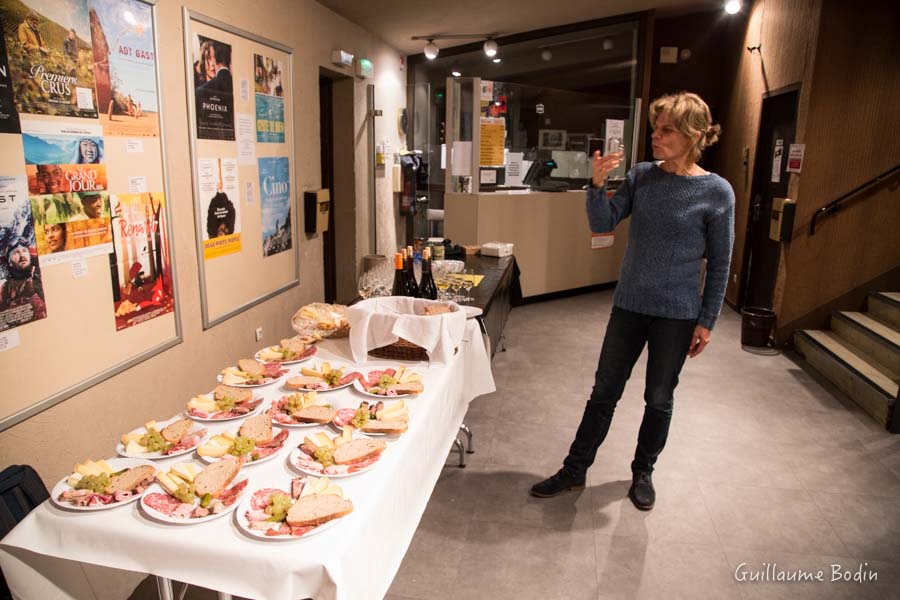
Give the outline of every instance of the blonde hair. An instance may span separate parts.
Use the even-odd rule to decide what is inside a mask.
[[[694,162],[698,161],[703,150],[717,142],[722,128],[717,124],[713,124],[710,110],[708,106],[699,95],[687,92],[680,92],[673,94],[665,95],[653,101],[649,108],[648,115],[651,127],[655,128],[657,117],[663,113],[669,114],[676,130],[688,137],[697,140],[692,148],[691,157]]]

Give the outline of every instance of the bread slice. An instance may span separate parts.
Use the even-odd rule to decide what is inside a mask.
[[[370,419],[362,429],[361,431],[365,433],[373,433],[394,435],[403,433],[408,430],[408,422],[404,420],[383,420]]]
[[[286,379],[284,386],[286,389],[293,390],[306,389],[311,385],[324,383],[326,381],[322,378],[311,376],[300,375]]]
[[[234,399],[235,403],[241,403],[249,401],[252,399],[252,392],[246,389],[220,384],[214,390],[214,396],[215,400],[221,400],[226,397],[230,397]]]
[[[253,359],[245,359],[247,358],[238,360],[238,368],[249,375],[256,377],[264,375],[265,369],[262,364]]]
[[[283,350],[289,350],[295,353],[301,354],[307,349],[307,345],[302,341],[296,337],[292,338],[282,339],[279,344]]]
[[[363,461],[373,457],[383,452],[386,448],[386,443],[382,440],[364,439],[360,438],[345,443],[337,447],[333,452],[333,456],[335,464],[350,464]]]
[[[201,498],[208,493],[213,497],[217,497],[228,487],[238,474],[241,468],[241,464],[237,459],[228,457],[211,464],[194,477],[195,494]]]
[[[173,444],[177,443],[193,426],[193,422],[189,419],[181,419],[170,424],[161,430],[161,434],[166,441]]]
[[[243,437],[251,439],[259,443],[266,443],[273,439],[272,414],[268,411],[264,413],[247,419],[239,429],[239,435]]]
[[[353,511],[353,506],[351,501],[340,496],[329,494],[324,495],[311,495],[300,498],[289,510],[285,521],[289,526],[298,527],[316,526],[344,516]]]
[[[418,394],[424,392],[424,385],[418,381],[410,381],[412,382],[399,383],[391,385],[386,389],[395,391],[398,395],[405,394]]]
[[[335,415],[336,411],[330,407],[312,405],[295,412],[290,415],[299,421],[309,423],[327,423],[331,422]]]
[[[155,468],[149,465],[142,465],[137,467],[131,468],[122,473],[112,476],[107,487],[103,490],[107,494],[111,494],[121,491],[132,491],[143,481],[149,478],[152,479],[156,471]]]

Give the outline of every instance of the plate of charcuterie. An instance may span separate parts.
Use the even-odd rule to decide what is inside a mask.
[[[424,386],[421,381],[421,376],[414,372],[408,371],[404,366],[396,368],[388,368],[381,370],[374,370],[354,380],[354,386],[357,391],[368,396],[380,398],[397,398],[415,395],[424,392]]]
[[[269,541],[280,541],[304,539],[334,527],[342,517],[353,511],[353,503],[345,497],[340,487],[331,483],[327,477],[304,476],[292,479],[286,490],[275,488],[258,489],[242,501],[236,513],[236,521],[239,528],[248,536],[255,539]]]
[[[252,392],[246,389],[220,384],[213,391],[206,394],[201,394],[191,399],[187,404],[186,414],[193,420],[203,422],[219,422],[243,418],[256,412],[262,403],[262,398],[254,398]]]
[[[228,514],[236,508],[246,489],[249,480],[245,478],[235,483],[241,469],[241,462],[233,458],[224,458],[202,469],[192,463],[174,464],[168,472],[157,472],[157,481],[141,499],[141,507],[145,514],[154,520],[169,524],[180,525],[193,525],[216,519]]]
[[[349,427],[370,436],[375,435],[399,435],[407,431],[410,415],[406,403],[402,400],[387,401],[381,400],[377,402],[362,401],[358,408],[344,408],[337,410],[331,422],[333,426],[340,430]]]
[[[240,388],[260,387],[274,383],[289,371],[278,362],[269,362],[261,363],[254,359],[239,359],[236,366],[228,367],[222,370],[216,378],[219,383]]]
[[[280,453],[289,436],[288,430],[273,427],[272,422],[273,411],[269,410],[264,413],[248,418],[237,431],[227,431],[213,436],[207,441],[198,447],[197,452],[201,459],[208,463],[214,462],[223,457],[230,456],[238,458],[241,462],[247,465],[253,465],[270,460]]]
[[[308,432],[299,446],[293,449],[289,457],[289,463],[292,468],[306,474],[318,476],[323,475],[332,478],[348,477],[373,469],[388,446],[382,439],[374,439],[354,432],[352,428],[346,426],[336,437],[324,429]]]
[[[287,379],[283,386],[287,391],[320,392],[327,392],[345,388],[353,384],[355,380],[364,378],[360,372],[348,370],[347,366],[333,366],[327,361],[323,361],[320,365],[307,368],[301,368],[301,374]]]
[[[260,362],[272,362],[287,365],[295,364],[310,360],[317,354],[317,346],[311,344],[307,344],[295,338],[281,340],[280,344],[263,348],[255,353],[254,358]]]
[[[336,412],[332,405],[315,391],[309,392],[297,392],[286,395],[272,402],[271,407],[274,422],[282,426],[296,428],[314,427],[329,423],[333,419]]]
[[[50,501],[62,509],[77,511],[94,511],[114,508],[128,504],[141,498],[153,482],[156,470],[155,466],[148,460],[128,458],[110,458],[76,464],[72,473],[58,482],[50,492]]]
[[[131,458],[152,459],[160,459],[169,458],[193,451],[203,440],[207,433],[207,429],[200,427],[190,419],[177,416],[165,421],[149,421],[143,426],[123,435],[116,447],[116,452],[121,456]]]

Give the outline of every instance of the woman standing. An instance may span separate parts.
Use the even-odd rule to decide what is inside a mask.
[[[628,495],[637,508],[649,511],[656,501],[651,478],[653,466],[665,446],[673,407],[673,392],[686,356],[696,357],[705,349],[722,305],[729,269],[734,233],[734,193],[727,180],[704,170],[697,163],[703,150],[717,141],[721,127],[712,124],[709,108],[698,95],[684,92],[655,99],[649,108],[654,162],[640,163],[630,170],[612,199],[607,199],[605,184],[608,174],[620,164],[625,154],[621,151],[601,158],[596,152],[593,162],[592,184],[587,196],[587,213],[592,232],[612,232],[621,220],[631,216],[627,246],[590,398],[562,469],[530,489],[533,496],[548,497],[585,486],[586,473],[608,431],[615,407],[634,366],[646,343],[648,351],[644,414],[632,465],[633,482]],[[704,254],[707,258],[706,280],[701,297],[699,271]]]

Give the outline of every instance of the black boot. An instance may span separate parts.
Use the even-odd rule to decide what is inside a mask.
[[[651,479],[651,474],[648,472],[641,472],[633,474],[633,483],[628,492],[628,496],[632,501],[636,508],[643,510],[648,510],[652,509],[655,503],[655,491]]]
[[[585,488],[585,483],[584,479],[578,479],[568,474],[564,469],[560,469],[556,474],[538,483],[533,485],[530,492],[533,496],[541,498],[547,498],[555,496],[563,492],[571,490],[581,490]]]

